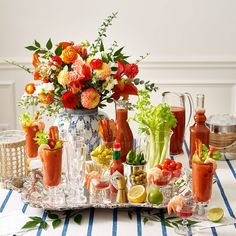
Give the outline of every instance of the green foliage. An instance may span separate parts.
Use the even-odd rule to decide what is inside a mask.
[[[18,64],[17,62],[8,60],[3,60],[6,62],[15,66],[20,67],[18,68],[22,69],[28,73],[33,74],[33,71],[31,70],[32,69],[24,65]]]
[[[80,225],[82,221],[82,215],[81,214],[77,214],[74,218],[74,222]]]
[[[117,17],[118,12],[114,12],[116,13],[112,13],[112,15],[108,16],[104,21],[100,27],[98,32],[98,36],[95,40],[93,44],[91,46],[90,52],[90,56],[94,56],[98,51],[104,51],[103,42],[103,38],[108,36],[106,34],[108,27],[112,25],[112,21]]]
[[[27,222],[23,225],[22,229],[32,229],[36,227],[41,226],[42,228],[46,230],[48,226],[47,222],[41,218],[36,216],[32,216],[34,217],[29,217],[31,220]]]
[[[56,219],[52,221],[52,223],[53,229],[57,228],[62,222],[62,220],[60,219]]]

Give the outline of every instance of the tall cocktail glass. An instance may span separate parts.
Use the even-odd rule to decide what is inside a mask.
[[[194,200],[198,203],[198,214],[199,218],[204,217],[205,213],[204,205],[208,204],[209,201],[211,197],[212,191],[212,187],[214,171],[213,164],[211,163],[198,163],[192,162],[192,188]]]
[[[61,181],[62,158],[62,148],[56,149],[50,149],[44,148],[40,153],[43,166],[43,182],[48,191],[47,196],[45,199],[46,203],[52,206],[59,206],[63,204],[64,202],[64,195],[58,191],[57,187],[58,187]]]

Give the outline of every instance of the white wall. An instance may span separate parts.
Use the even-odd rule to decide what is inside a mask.
[[[123,0],[116,1],[112,0],[89,1],[67,0],[68,1],[49,0],[23,0],[19,1],[9,0],[0,0],[0,7],[0,126],[11,128],[19,127],[17,123],[17,117],[22,111],[16,106],[24,89],[24,84],[32,80],[28,74],[5,63],[1,59],[12,59],[30,66],[31,54],[23,47],[32,43],[34,39],[45,43],[50,36],[54,42],[66,40],[71,40],[79,42],[84,39],[93,40],[96,36],[97,30],[103,19],[112,12],[118,11],[119,15],[108,32],[109,37],[106,41],[109,45],[114,39],[121,45],[125,45],[127,54],[131,55],[133,59],[150,51],[151,55],[140,66],[140,75],[143,79],[154,81],[159,84],[160,90],[157,94],[153,95],[153,101],[160,101],[162,91],[167,90],[191,92],[193,96],[198,93],[205,93],[207,114],[220,113],[227,113],[236,114],[236,16],[235,12],[236,6],[236,0],[151,0],[147,1]],[[113,110],[111,106],[104,110],[109,112]],[[13,113],[16,107],[16,115]]]

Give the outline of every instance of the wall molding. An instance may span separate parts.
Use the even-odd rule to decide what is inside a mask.
[[[157,58],[149,57],[151,58],[146,58],[144,61],[140,62],[140,68],[147,69],[236,69],[236,58],[186,58]],[[15,61],[20,64],[23,64],[30,67],[31,65],[31,61],[32,59],[28,57],[14,57],[8,58],[0,57],[0,70],[8,69],[11,70],[16,70],[20,69],[7,63],[5,60],[10,60]]]
[[[9,125],[14,129],[16,128],[16,103],[15,86],[15,82],[11,81],[10,82],[8,81],[1,81],[0,79],[0,88],[3,87],[8,88],[9,90],[9,94],[10,104],[13,104],[7,109],[11,109],[12,116],[14,117],[14,121]]]

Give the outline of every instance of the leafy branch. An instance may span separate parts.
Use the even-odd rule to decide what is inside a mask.
[[[148,223],[149,221],[160,222],[165,225],[165,226],[174,228],[175,227],[179,228],[179,226],[182,226],[182,219],[179,218],[174,216],[175,217],[168,217],[164,218],[160,216],[160,213],[155,210],[141,210],[141,215],[144,225]],[[133,217],[133,214],[137,214],[135,210],[129,210],[128,212],[128,216],[131,221]],[[188,223],[187,225],[190,226],[195,224],[199,222],[198,221],[187,219]]]
[[[97,49],[100,48],[100,51],[104,51],[103,42],[103,37],[107,37],[106,33],[108,28],[108,27],[112,25],[112,21],[117,17],[118,12],[114,12],[116,13],[113,13],[105,19],[100,27],[98,32],[98,36],[95,40],[93,44],[91,45],[91,49],[90,56],[94,56],[99,50]]]
[[[33,70],[30,70],[32,69],[24,65],[18,64],[18,63],[14,61],[4,60],[6,62],[10,64],[18,67],[22,69],[31,74],[33,74]]]
[[[136,60],[136,64],[137,64],[146,59],[150,54],[151,53],[146,53],[145,55],[141,55],[139,59]]]
[[[52,213],[48,213],[48,218],[50,219],[53,230],[62,224],[62,220],[66,218],[66,217],[73,218],[73,220],[76,224],[81,225],[82,219],[83,218],[82,214],[79,213],[75,211],[66,211],[60,216],[56,214]],[[22,229],[32,229],[36,227],[40,226],[45,230],[48,228],[49,224],[47,221],[42,219],[42,218],[35,216],[29,217],[30,219],[31,220],[27,222],[23,225]]]

